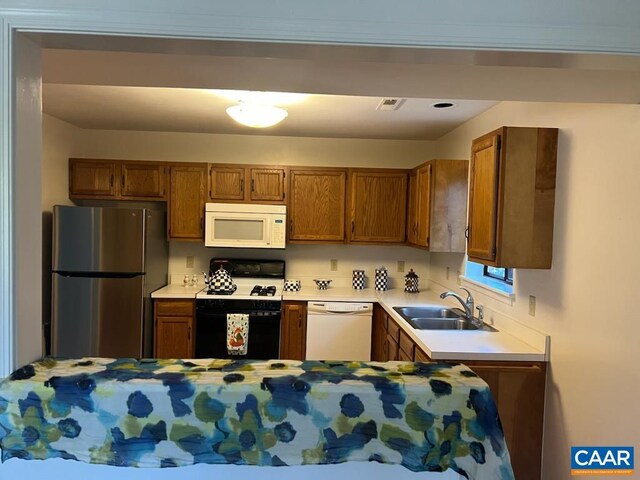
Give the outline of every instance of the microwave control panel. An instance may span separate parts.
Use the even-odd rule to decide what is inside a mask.
[[[280,247],[284,247],[285,243],[286,233],[286,222],[284,216],[277,216],[273,218],[272,229],[272,236],[271,234],[272,247],[276,248],[282,246]]]

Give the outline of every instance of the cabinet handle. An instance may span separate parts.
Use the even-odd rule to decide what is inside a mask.
[[[241,179],[240,182],[240,191],[243,192],[244,192],[244,179]]]
[[[114,177],[113,173],[110,177],[110,187],[113,187],[114,183]]]
[[[298,315],[299,325],[298,325],[300,329],[302,326],[302,315],[300,314]]]
[[[188,331],[188,340],[191,341],[191,332],[192,328],[193,327],[189,326]]]
[[[251,191],[254,192],[255,190],[255,181],[253,178],[251,181]]]
[[[470,226],[467,226],[465,230],[465,237],[468,241],[469,238]]]
[[[123,173],[121,180],[121,184],[123,190],[125,187],[125,175]]]
[[[353,234],[355,230],[355,222],[356,221],[352,220],[351,225],[351,233]]]

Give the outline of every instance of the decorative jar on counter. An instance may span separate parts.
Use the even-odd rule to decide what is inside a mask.
[[[419,278],[417,274],[411,269],[404,277],[405,281],[405,286],[404,291],[410,293],[419,293]]]
[[[357,269],[352,271],[352,283],[353,289],[360,290],[365,288],[365,283],[366,279],[364,270],[357,270]]]
[[[386,291],[388,287],[388,272],[385,266],[381,266],[375,270],[375,291]]]

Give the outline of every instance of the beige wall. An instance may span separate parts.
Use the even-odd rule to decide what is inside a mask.
[[[433,157],[434,142],[420,141],[284,137],[247,135],[113,131],[99,130],[82,130],[84,154],[89,157],[170,161],[277,164],[298,165],[410,168]]]
[[[569,447],[575,445],[638,445],[640,418],[635,411],[640,393],[639,377],[640,351],[637,346],[640,335],[640,318],[634,307],[639,288],[640,255],[637,248],[640,231],[640,105],[606,105],[501,103],[438,141],[435,154],[442,157],[467,157],[471,139],[503,125],[560,127],[556,196],[553,267],[549,270],[516,270],[516,304],[509,306],[478,293],[478,298],[487,305],[551,336],[551,365],[548,381],[545,428],[543,479],[569,478]],[[445,280],[447,265],[455,272],[463,261],[462,255],[431,254],[431,279],[455,288],[455,279]],[[537,297],[536,317],[528,315],[529,294]]]

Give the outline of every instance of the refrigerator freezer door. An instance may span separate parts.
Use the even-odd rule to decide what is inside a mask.
[[[53,271],[83,273],[95,272],[110,273],[139,273],[145,271],[144,255],[145,251],[145,218],[143,209],[132,209],[66,206],[55,206],[53,220]]]
[[[96,356],[107,357],[141,357],[143,319],[143,276],[139,275],[129,278],[68,277],[53,273],[52,281],[54,294],[52,309],[53,320],[52,343],[52,352],[53,356],[70,357]]]

